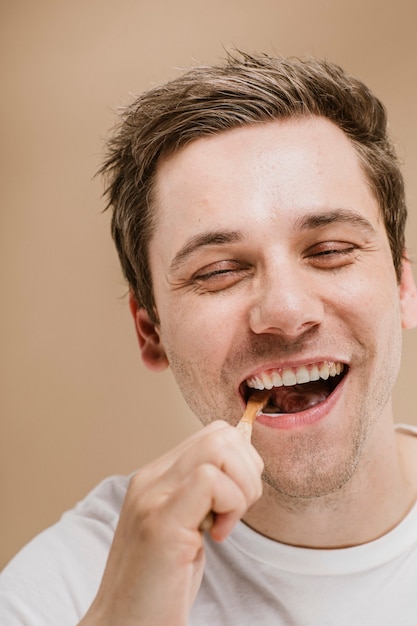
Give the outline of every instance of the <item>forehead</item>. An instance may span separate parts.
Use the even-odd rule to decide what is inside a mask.
[[[347,136],[326,118],[308,117],[296,119],[274,121],[240,128],[197,140],[159,163],[156,175],[155,197],[156,225],[154,236],[155,244],[164,242],[171,251],[185,238],[206,229],[235,229],[238,221],[243,229],[262,220],[297,220],[300,215],[309,212],[339,208],[352,210],[372,205],[375,221],[379,216],[375,200],[357,154]]]

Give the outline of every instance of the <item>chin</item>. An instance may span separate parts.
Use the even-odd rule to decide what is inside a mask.
[[[310,500],[338,494],[348,486],[358,467],[364,446],[364,437],[362,436],[352,438],[350,447],[346,446],[347,438],[340,433],[339,440],[342,445],[334,445],[332,453],[330,440],[319,446],[317,441],[305,440],[302,445],[291,446],[291,442],[287,440],[283,450],[274,450],[271,458],[265,451],[262,455],[265,463],[263,478],[264,483],[277,495],[294,500]]]

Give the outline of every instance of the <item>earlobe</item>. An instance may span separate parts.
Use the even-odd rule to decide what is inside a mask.
[[[162,371],[170,365],[161,341],[159,331],[156,325],[150,318],[146,310],[138,305],[134,296],[131,292],[129,300],[129,305],[134,321],[140,349],[143,362],[147,368],[155,372]]]
[[[405,256],[402,263],[402,274],[399,288],[400,292],[401,311],[402,319],[402,326],[405,330],[417,327],[417,292],[415,283],[411,268],[411,263]]]

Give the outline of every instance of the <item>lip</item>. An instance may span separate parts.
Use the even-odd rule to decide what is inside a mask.
[[[304,411],[288,414],[277,414],[272,417],[270,414],[260,413],[255,419],[254,427],[259,426],[275,429],[286,430],[292,430],[315,425],[324,420],[328,415],[338,401],[343,390],[347,378],[349,374],[347,373],[328,397],[322,402]]]

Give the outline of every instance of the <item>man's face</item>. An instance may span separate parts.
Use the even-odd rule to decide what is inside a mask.
[[[326,119],[311,117],[297,120],[277,121],[236,129],[208,138],[202,138],[161,162],[157,171],[155,200],[157,223],[149,252],[156,304],[160,322],[156,333],[187,403],[204,424],[219,418],[236,425],[251,387],[272,387],[271,402],[254,426],[252,441],[265,461],[265,480],[279,491],[300,496],[318,495],[338,489],[353,473],[373,427],[380,438],[391,417],[390,397],[399,366],[401,337],[401,302],[389,245],[377,204],[353,147],[342,131]]]

